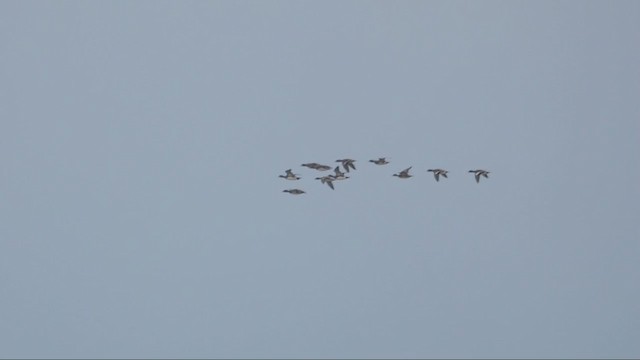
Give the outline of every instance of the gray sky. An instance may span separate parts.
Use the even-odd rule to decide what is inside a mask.
[[[640,357],[640,163],[640,1],[443,1],[2,1],[0,13],[0,357],[128,357],[310,357],[321,358]],[[358,160],[349,180],[336,183],[335,192],[312,178],[323,174],[300,166],[308,161],[330,164],[346,156]],[[436,183],[427,168],[448,168],[449,178]],[[490,177],[477,184],[467,169],[490,169]],[[289,167],[303,178],[296,183],[277,178]],[[403,181],[391,175],[410,165],[414,177]],[[367,161],[385,155],[392,163],[377,167]],[[295,186],[306,192],[294,197],[281,191]]]

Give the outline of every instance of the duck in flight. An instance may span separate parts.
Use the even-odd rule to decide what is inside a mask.
[[[283,192],[287,192],[293,195],[297,195],[304,194],[305,192],[305,191],[298,189],[286,189],[288,190],[283,190]]]
[[[447,178],[447,175],[448,171],[443,169],[429,169],[426,171],[433,172],[434,176],[436,181],[439,181],[439,176],[444,176],[442,177]]]
[[[293,173],[291,169],[287,169],[289,170],[286,170],[286,175],[280,175],[278,176],[287,180],[299,180],[300,178],[300,177]]]
[[[325,171],[331,169],[331,167],[326,165],[319,164],[314,162],[315,163],[309,163],[303,164],[300,166],[310,167],[308,168],[315,169],[321,171]]]
[[[396,176],[403,179],[408,178],[413,176],[409,174],[409,172],[412,167],[412,166],[404,170],[397,174],[393,174],[393,176]]]
[[[387,159],[383,157],[376,160],[369,160],[369,162],[371,162],[377,165],[384,165],[390,163],[386,160]]]
[[[476,182],[479,183],[481,175],[482,176],[484,176],[486,178],[488,178],[488,174],[491,172],[485,170],[479,169],[475,170],[469,170],[470,173],[474,173],[475,175]]]
[[[336,166],[335,170],[334,168],[335,175],[328,175],[334,180],[344,180],[350,178],[347,176],[345,176],[345,173],[340,171],[340,170],[339,166]]]
[[[334,179],[332,176],[325,176],[321,177],[317,177],[316,180],[320,180],[324,185],[325,183],[333,190],[335,190],[334,187],[333,183]]]
[[[338,159],[340,160],[336,160],[336,162],[341,162],[343,167],[347,173],[350,171],[350,168],[354,170],[356,170],[356,168],[354,164],[355,160],[351,159]]]

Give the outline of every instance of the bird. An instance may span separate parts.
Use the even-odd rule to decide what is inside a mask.
[[[376,160],[369,160],[369,162],[371,162],[377,165],[384,165],[389,163],[389,162],[385,160],[387,159],[383,157]]]
[[[319,164],[314,162],[315,163],[309,163],[303,164],[300,166],[304,166],[321,171],[325,171],[331,169],[331,167],[326,165]]]
[[[296,175],[297,174],[292,173],[292,171],[293,170],[290,169],[286,170],[286,175],[280,175],[278,176],[287,180],[298,180],[301,178]]]
[[[293,195],[297,195],[304,194],[305,192],[305,191],[298,189],[286,189],[288,190],[283,190],[283,192],[287,192]]]
[[[321,177],[317,177],[316,180],[320,180],[322,184],[326,183],[332,190],[336,190],[334,188],[333,181],[334,179],[330,176],[325,176]]]
[[[477,183],[479,183],[481,175],[482,176],[484,176],[486,178],[488,178],[488,174],[491,172],[485,170],[479,169],[475,170],[470,170],[467,172],[474,173],[475,177]]]
[[[343,167],[347,173],[351,169],[356,170],[356,168],[354,164],[355,160],[351,159],[338,159],[340,160],[336,160],[336,162],[341,162]]]
[[[404,170],[397,174],[393,174],[393,176],[396,176],[400,178],[408,178],[412,176],[412,175],[409,174],[409,170],[413,167],[412,166]]]
[[[339,166],[336,166],[335,170],[334,168],[335,175],[328,175],[334,180],[344,180],[350,178],[347,176],[345,176],[345,173],[340,171],[340,170]]]
[[[316,169],[320,164],[313,162],[315,163],[306,163],[300,165],[303,166],[313,169]]]
[[[443,169],[429,169],[426,171],[433,172],[434,176],[436,181],[439,181],[439,177],[440,175],[446,178],[447,178],[447,175],[448,171]]]

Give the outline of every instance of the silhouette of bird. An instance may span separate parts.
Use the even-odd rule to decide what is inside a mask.
[[[397,174],[393,174],[393,176],[397,176],[397,177],[405,179],[406,178],[412,177],[413,176],[409,174],[409,170],[413,167],[412,166],[404,170]]]
[[[316,178],[316,180],[320,180],[324,185],[326,183],[332,190],[336,190],[334,188],[333,181],[334,179],[330,176],[322,176],[324,177],[320,177]]]
[[[350,168],[354,170],[356,170],[356,168],[354,164],[355,160],[351,159],[339,159],[341,160],[336,160],[336,162],[341,162],[343,167],[347,173],[348,171],[349,173]]]
[[[347,176],[345,176],[345,173],[341,172],[339,166],[336,166],[335,170],[334,168],[335,175],[328,175],[334,180],[344,180],[350,178]]]
[[[385,160],[387,159],[383,157],[376,160],[369,160],[369,162],[371,162],[377,165],[384,165],[389,163],[389,162]]]
[[[448,171],[443,169],[429,169],[426,171],[433,172],[434,176],[436,181],[439,181],[439,177],[440,175],[446,178],[447,178],[447,175]]]
[[[304,166],[321,171],[325,171],[331,169],[331,167],[329,166],[316,163],[305,163],[307,164],[303,164],[300,166]]]
[[[304,194],[305,192],[305,191],[298,189],[290,189],[286,190],[283,190],[283,192],[287,192],[293,195],[297,195]]]
[[[488,178],[488,174],[491,172],[485,170],[479,169],[475,170],[470,170],[467,172],[473,173],[475,174],[475,178],[477,183],[479,183],[481,175],[482,176],[484,176],[486,178]]]
[[[289,170],[286,170],[286,175],[280,175],[278,176],[287,180],[297,180],[301,179],[295,174],[293,174],[291,169],[287,169]]]

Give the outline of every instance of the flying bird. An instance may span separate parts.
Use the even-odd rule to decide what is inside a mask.
[[[347,176],[345,176],[345,173],[340,171],[340,170],[339,166],[336,166],[335,170],[334,168],[335,175],[328,175],[334,180],[344,180],[350,178]]]
[[[336,162],[341,162],[343,167],[347,173],[348,171],[349,173],[350,168],[354,170],[356,170],[356,168],[354,164],[355,160],[351,159],[339,159],[341,160],[336,160]]]
[[[297,174],[292,173],[292,171],[293,170],[290,169],[286,170],[286,175],[280,175],[278,176],[287,180],[298,180],[301,178],[296,175]]]
[[[305,191],[298,189],[290,189],[286,190],[283,190],[283,192],[287,192],[293,195],[297,195],[304,194],[305,192]]]
[[[439,181],[439,176],[443,176],[443,177],[447,178],[447,175],[448,171],[443,169],[429,169],[426,171],[433,172],[434,176],[436,181]]]
[[[333,183],[334,179],[330,176],[322,176],[324,177],[320,177],[316,178],[316,180],[320,180],[322,184],[326,184],[325,183],[333,190],[335,190],[334,187]]]
[[[393,174],[393,176],[396,176],[403,179],[408,178],[413,176],[409,174],[409,170],[413,167],[412,166],[404,170],[397,174]]]
[[[384,165],[390,163],[386,160],[387,159],[383,157],[376,160],[369,160],[369,162],[371,162],[377,165]]]
[[[325,171],[331,169],[331,167],[326,165],[319,164],[314,162],[315,163],[309,163],[303,164],[300,166],[304,166],[321,171]]]
[[[474,173],[475,177],[477,183],[479,183],[481,175],[482,176],[484,176],[486,178],[488,178],[488,174],[491,172],[485,170],[479,169],[475,170],[470,170],[467,172]]]

